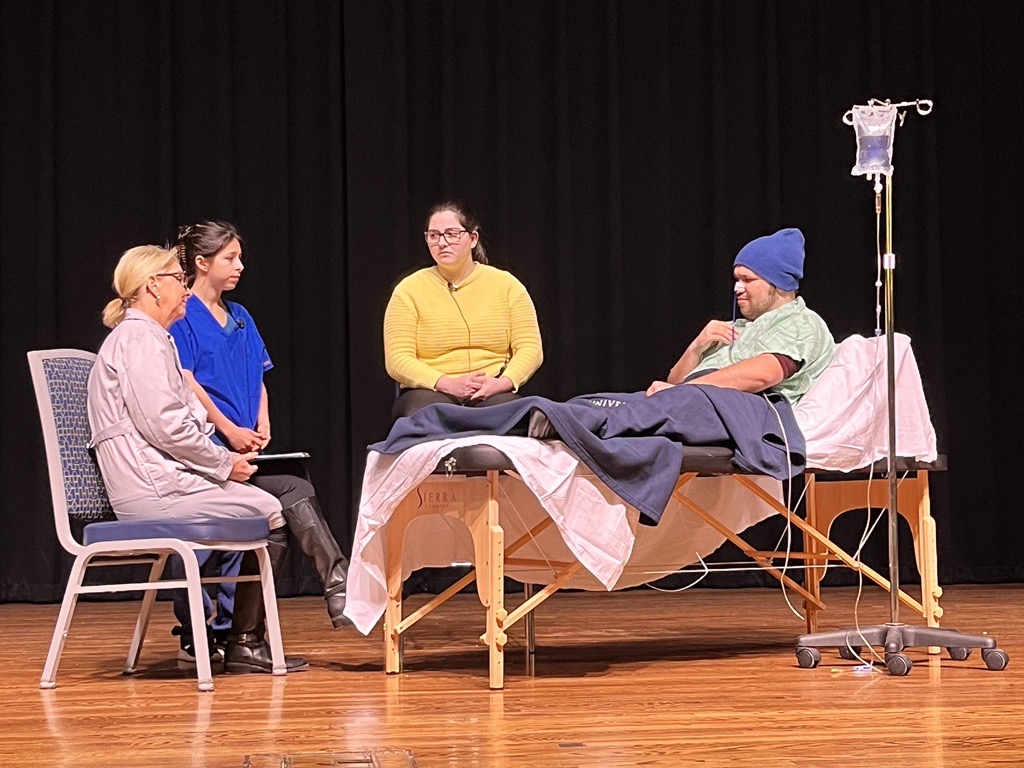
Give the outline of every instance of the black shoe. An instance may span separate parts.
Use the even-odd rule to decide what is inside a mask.
[[[229,641],[224,654],[224,671],[231,674],[262,673],[273,673],[273,664],[270,647],[264,639],[253,634],[242,634],[232,637]],[[287,673],[305,671],[309,666],[308,661],[301,657],[291,657],[285,656],[285,662]]]
[[[177,669],[184,671],[194,671],[196,667],[196,661],[194,645],[194,638],[191,632],[184,630],[180,625],[172,628],[171,635],[179,637],[180,647],[177,656]],[[213,632],[208,630],[208,650],[210,655],[211,671],[220,671],[222,667],[224,658],[224,644],[217,642]]]

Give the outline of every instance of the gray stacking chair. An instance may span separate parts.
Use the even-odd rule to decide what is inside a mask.
[[[267,549],[268,521],[262,517],[231,519],[202,518],[120,521],[113,515],[97,464],[88,448],[91,435],[87,415],[87,381],[97,355],[75,349],[59,349],[27,353],[43,432],[57,536],[62,546],[75,558],[57,620],[40,683],[41,689],[55,688],[57,670],[79,595],[108,592],[145,591],[123,673],[135,673],[158,589],[187,588],[193,627],[205,626],[201,591],[203,581],[261,581],[274,674],[286,673],[272,569]],[[255,551],[259,565],[259,575],[201,578],[195,551],[202,550]],[[149,568],[147,581],[128,583],[93,578],[100,583],[84,585],[86,571],[103,573],[104,566],[140,565]],[[207,636],[201,631],[194,634],[199,691],[214,690]],[[185,565],[185,580],[167,580],[162,577],[168,556],[178,554]],[[71,518],[85,522],[81,543],[72,535]]]

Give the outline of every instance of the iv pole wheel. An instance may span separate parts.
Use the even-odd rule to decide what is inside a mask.
[[[963,647],[948,647],[947,650],[950,658],[957,661],[963,661],[969,658],[972,649]]]
[[[885,663],[889,671],[892,676],[905,676],[909,674],[913,666],[913,662],[909,657],[901,653],[893,653],[891,654],[886,654]]]
[[[1009,655],[1004,651],[997,648],[983,648],[981,652],[982,658],[989,670],[1000,671],[1006,668],[1009,662]]]
[[[857,660],[861,654],[863,649],[858,644],[853,646],[841,646],[838,650],[840,658],[847,660]]]
[[[798,663],[801,668],[810,669],[816,668],[819,664],[821,660],[821,656],[820,652],[817,648],[807,647],[797,647],[796,654]]]

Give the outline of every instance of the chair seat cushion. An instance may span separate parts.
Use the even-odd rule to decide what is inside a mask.
[[[170,538],[198,542],[250,542],[265,539],[269,533],[268,519],[259,515],[239,518],[223,518],[208,516],[198,516],[186,518],[171,518],[107,521],[91,523],[84,528],[83,543],[87,545],[95,543],[137,539]]]

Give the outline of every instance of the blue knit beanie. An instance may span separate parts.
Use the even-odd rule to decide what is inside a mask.
[[[782,291],[796,291],[803,274],[804,250],[804,238],[800,230],[795,228],[786,228],[772,234],[755,239],[743,247],[734,260],[734,266],[745,266]]]

